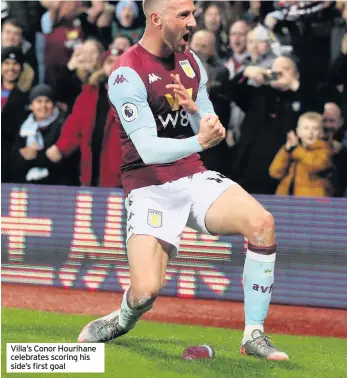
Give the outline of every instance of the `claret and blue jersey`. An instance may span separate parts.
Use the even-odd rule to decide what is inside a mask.
[[[136,44],[132,49],[122,55],[109,79],[109,99],[115,110],[115,117],[120,129],[120,133],[123,163],[122,168],[122,176],[123,186],[126,192],[136,188],[152,185],[158,185],[200,172],[205,170],[198,154],[199,147],[195,148],[198,143],[191,138],[194,134],[191,123],[191,119],[179,104],[179,102],[172,89],[167,89],[166,85],[173,83],[170,74],[179,74],[182,83],[199,108],[199,116],[214,114],[213,107],[208,97],[206,88],[207,80],[207,75],[199,59],[191,52],[177,53],[166,59],[156,57],[143,48],[140,44]],[[144,128],[154,130],[157,138],[188,139],[196,145],[188,146],[187,152],[190,146],[194,152],[178,160],[173,158],[159,164],[146,164],[140,156],[139,145],[135,146],[131,137],[133,133]],[[152,149],[151,154],[162,153],[159,149]]]

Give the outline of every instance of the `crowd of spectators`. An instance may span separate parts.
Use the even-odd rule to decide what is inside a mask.
[[[200,58],[208,74],[208,91],[216,112],[227,130],[225,142],[200,154],[206,168],[219,171],[242,185],[245,189],[254,194],[300,195],[309,196],[347,196],[347,82],[347,3],[342,1],[254,1],[196,1],[197,28],[190,40],[190,47]],[[47,1],[1,1],[2,28],[1,33],[2,182],[19,183],[121,187],[120,172],[121,158],[119,136],[107,97],[107,79],[120,55],[140,40],[145,28],[145,21],[140,1],[72,1],[51,0]],[[107,157],[105,151],[113,151]]]

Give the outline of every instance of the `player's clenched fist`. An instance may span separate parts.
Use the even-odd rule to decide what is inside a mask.
[[[200,122],[200,129],[198,135],[198,139],[201,146],[204,150],[212,147],[220,143],[225,137],[225,129],[221,123],[218,116],[214,115],[207,115],[202,118]]]

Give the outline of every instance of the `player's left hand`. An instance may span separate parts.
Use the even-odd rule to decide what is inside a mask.
[[[174,84],[165,85],[167,89],[173,89],[173,90],[179,101],[179,103],[187,113],[192,114],[197,113],[198,111],[198,107],[189,94],[185,87],[181,83],[179,74],[172,74],[170,75],[174,83]]]

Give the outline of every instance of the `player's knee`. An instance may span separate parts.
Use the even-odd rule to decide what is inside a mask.
[[[265,210],[257,214],[252,216],[250,223],[250,230],[249,230],[251,234],[261,234],[265,232],[270,233],[268,232],[273,232],[275,228],[275,220],[273,215],[269,212]]]

